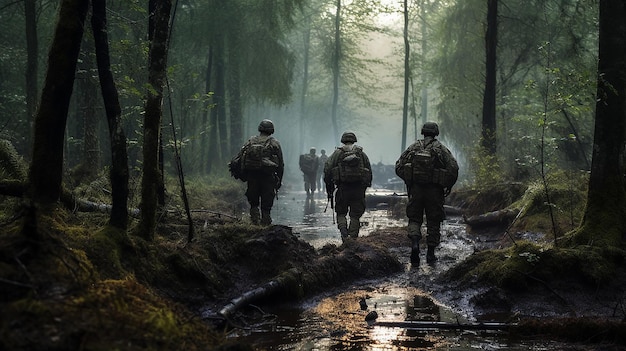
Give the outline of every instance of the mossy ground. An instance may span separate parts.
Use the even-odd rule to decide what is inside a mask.
[[[217,309],[241,293],[295,268],[305,272],[315,266],[313,272],[303,274],[307,283],[287,293],[291,298],[317,293],[356,280],[383,277],[403,269],[391,251],[406,244],[406,234],[400,229],[384,230],[339,247],[329,246],[316,251],[309,245],[296,239],[289,228],[280,226],[265,228],[251,225],[237,217],[245,207],[242,184],[225,179],[191,181],[187,187],[193,209],[194,237],[190,243],[185,212],[174,189],[168,196],[172,203],[159,219],[158,234],[152,243],[140,238],[107,226],[107,214],[91,213],[74,213],[58,208],[46,215],[36,216],[36,231],[23,229],[32,227],[33,216],[25,216],[18,201],[8,198],[2,204],[3,225],[0,230],[0,290],[2,316],[0,320],[0,348],[18,350],[117,349],[121,350],[172,349],[202,350],[244,346],[227,344],[219,329],[199,318],[199,307]],[[439,278],[448,289],[475,289],[481,286],[502,291],[506,298],[522,299],[525,294],[543,289],[556,297],[565,289],[625,291],[626,284],[621,284],[625,257],[622,248],[603,248],[588,246],[567,247],[561,234],[557,243],[547,234],[537,241],[498,242],[499,249],[480,250]],[[456,204],[489,211],[508,207],[525,208],[524,214],[510,229],[513,234],[537,230],[533,226],[547,218],[541,191],[524,191],[517,185],[455,194]],[[570,195],[573,188],[568,186],[567,191],[554,189],[554,208],[565,208],[563,201],[585,198],[579,191]],[[95,187],[82,193],[95,201],[101,197]],[[581,213],[578,208],[558,213],[566,219],[565,212]]]

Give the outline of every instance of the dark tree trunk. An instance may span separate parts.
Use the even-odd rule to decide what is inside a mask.
[[[213,129],[209,120],[209,114],[208,101],[206,102],[202,99],[202,103],[208,105],[203,105],[202,126],[206,140],[201,143],[201,160],[204,164],[203,171],[204,174],[210,174],[212,167],[212,157],[210,156],[211,144],[214,140],[211,133]],[[210,46],[207,58],[207,65],[205,75],[205,91],[207,95],[211,90],[211,85],[213,53],[213,46]]]
[[[623,20],[626,16],[626,5],[623,1],[601,0],[599,15],[599,58],[594,141],[591,170],[586,208],[580,228],[576,232],[574,237],[577,243],[599,245],[619,245],[623,240],[623,234],[626,230],[626,194],[624,172],[624,150],[626,134],[626,27]]]
[[[30,188],[32,198],[35,203],[46,205],[52,204],[58,201],[61,191],[63,167],[63,155],[64,137],[69,104],[72,93],[76,70],[77,60],[79,53],[89,1],[85,0],[62,0],[58,20],[48,59],[48,68],[41,99],[35,121],[34,132],[33,155],[29,175]]]
[[[240,68],[241,62],[238,58],[238,53],[231,49],[229,52],[229,71],[228,88],[229,94],[230,126],[230,133],[228,154],[235,155],[239,150],[243,141],[243,118],[240,83]],[[238,39],[235,34],[230,40],[231,47],[238,47]]]
[[[498,0],[488,0],[487,23],[487,29],[485,38],[486,60],[486,74],[485,87],[483,101],[482,134],[481,146],[491,155],[495,155],[497,142],[496,135],[496,62],[497,32]]]
[[[335,22],[335,28],[334,49],[332,61],[333,89],[333,96],[331,112],[332,132],[336,139],[339,139],[338,123],[337,118],[339,99],[339,85],[340,71],[341,49],[341,37],[340,33],[341,15],[341,0],[337,0]]]
[[[218,135],[218,147],[212,155],[214,157],[214,161],[219,165],[223,164],[224,156],[229,150],[228,146],[226,114],[225,84],[225,65],[224,58],[225,52],[223,38],[219,38],[216,46],[215,89],[214,100],[216,105],[215,108],[217,115],[215,128],[216,127]]]
[[[100,158],[98,134],[97,103],[97,83],[92,73],[94,65],[92,53],[94,49],[90,38],[84,41],[83,48],[82,76],[79,80],[80,85],[80,93],[82,93],[82,98],[79,103],[83,124],[82,156],[80,161],[81,175],[87,179],[92,180],[95,178],[100,167]]]
[[[106,0],[92,0],[93,8],[93,14],[91,20],[95,43],[95,48],[100,84],[106,112],[111,148],[111,155],[112,163],[110,173],[112,196],[112,206],[109,224],[120,229],[126,229],[128,224],[128,212],[129,176],[126,137],[121,124],[121,108],[117,89],[111,71],[107,29],[106,8]]]
[[[403,10],[404,24],[403,28],[404,50],[404,84],[403,103],[402,124],[401,153],[406,149],[407,139],[407,135],[409,100],[409,89],[411,76],[410,65],[410,47],[408,35],[408,27],[409,23],[408,10],[408,0],[404,0],[403,5],[404,6]]]
[[[158,0],[156,4],[153,21],[154,30],[150,44],[148,82],[151,86],[148,90],[145,106],[143,143],[143,162],[141,210],[141,217],[139,227],[139,233],[145,240],[153,240],[156,226],[157,204],[157,193],[161,177],[159,166],[159,149],[162,113],[163,93],[166,75],[169,27],[170,14],[172,5],[170,0]]]
[[[26,75],[26,98],[27,120],[31,127],[29,130],[33,130],[32,126],[33,124],[37,107],[38,81],[37,77],[38,65],[38,44],[37,31],[36,8],[36,0],[25,0],[24,4],[25,10],[25,28],[27,52]],[[28,138],[27,145],[32,141],[31,137]],[[32,150],[26,150],[27,154]]]
[[[305,21],[303,39],[303,70],[302,87],[300,99],[300,110],[299,147],[298,153],[303,155],[304,151],[305,124],[306,120],[306,97],[308,89],[309,75],[310,44],[311,26],[310,16],[305,16]]]

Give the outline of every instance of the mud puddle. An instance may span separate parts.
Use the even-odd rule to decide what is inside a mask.
[[[460,297],[456,294],[449,294],[444,286],[436,282],[435,278],[474,251],[474,243],[468,237],[460,218],[450,217],[442,225],[442,241],[437,253],[439,259],[435,265],[427,265],[423,256],[421,265],[414,267],[409,262],[409,247],[395,249],[398,258],[405,267],[403,272],[379,281],[361,282],[297,304],[276,304],[252,307],[241,326],[231,331],[230,337],[250,343],[258,350],[474,350],[552,350],[558,345],[547,341],[529,341],[519,342],[509,339],[505,331],[456,328],[440,328],[435,325],[428,326],[428,322],[463,325],[485,322],[504,322],[508,316],[501,316],[491,320],[477,320],[472,311],[467,297]],[[287,193],[276,201],[273,213],[274,223],[291,226],[295,235],[317,248],[330,244],[340,245],[341,241],[334,221],[333,213],[323,193],[307,199],[305,193]],[[369,208],[363,217],[361,236],[366,236],[374,230],[389,227],[404,227],[407,220],[393,215],[384,203]],[[420,321],[417,327],[407,326],[405,322]]]

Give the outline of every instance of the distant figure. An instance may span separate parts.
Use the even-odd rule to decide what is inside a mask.
[[[426,257],[427,263],[432,264],[436,261],[435,248],[440,244],[440,224],[445,219],[444,204],[445,198],[450,192],[458,177],[458,165],[450,150],[435,138],[439,135],[439,126],[433,122],[425,122],[420,133],[425,136],[422,140],[418,140],[407,148],[396,162],[395,171],[398,176],[403,179],[407,187],[409,198],[406,208],[406,214],[408,218],[408,235],[411,240],[411,264],[419,265],[419,243],[422,237],[421,230],[424,214],[426,215],[427,251]]]
[[[316,153],[316,149],[312,146],[308,154],[300,155],[299,162],[299,167],[303,173],[304,183],[304,187],[308,198],[313,196],[316,189],[316,184],[317,174],[319,166],[319,159]]]
[[[360,218],[364,213],[366,208],[365,195],[366,188],[371,186],[372,178],[371,167],[369,159],[360,146],[355,145],[357,138],[353,132],[344,132],[341,138],[343,145],[335,150],[326,162],[324,169],[324,177],[327,195],[331,203],[335,198],[335,211],[337,215],[337,225],[343,242],[349,237],[357,238],[360,230]],[[349,226],[346,217],[349,213],[350,220]],[[332,196],[336,190],[336,195]]]
[[[281,188],[284,169],[284,162],[280,142],[271,136],[274,132],[274,125],[271,120],[265,119],[260,122],[258,129],[260,135],[251,137],[242,147],[238,154],[229,162],[229,169],[234,178],[248,182],[246,196],[250,206],[250,216],[252,224],[270,225],[272,221],[270,213],[273,205],[277,190]]]
[[[322,183],[324,171],[324,167],[328,157],[326,154],[326,150],[325,149],[321,149],[321,154],[319,157],[319,162],[317,182],[317,186],[318,192],[322,192]]]

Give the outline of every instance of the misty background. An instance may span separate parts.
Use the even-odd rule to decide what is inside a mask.
[[[184,171],[192,175],[228,176],[226,164],[248,137],[257,134],[258,123],[267,117],[275,123],[275,137],[282,143],[288,177],[299,180],[298,156],[313,147],[331,154],[344,131],[353,131],[372,162],[393,165],[404,148],[420,137],[419,130],[426,119],[440,123],[441,139],[460,161],[460,185],[502,178],[520,180],[536,175],[540,158],[550,169],[589,170],[592,141],[598,23],[597,3],[587,0],[566,0],[558,2],[510,0],[498,2],[497,22],[489,23],[487,2],[475,0],[461,1],[429,0],[400,1],[342,0],[174,0],[167,63],[167,84],[163,104],[162,132],[166,172],[174,173],[173,146],[178,146]],[[0,1],[0,138],[8,140],[27,161],[32,153],[32,125],[46,68],[47,55],[60,1],[50,0]],[[119,94],[131,170],[137,173],[141,168],[141,148],[151,10],[141,1],[107,0],[107,11],[112,70]],[[99,172],[110,163],[108,137],[93,50],[93,34],[85,30],[66,131],[65,166],[69,171],[80,167],[85,172]],[[488,155],[478,148],[485,131],[484,113],[486,90],[493,94],[493,144]],[[486,60],[486,36],[490,27],[497,26],[496,59],[491,63]],[[493,89],[487,89],[486,72],[495,72]]]

